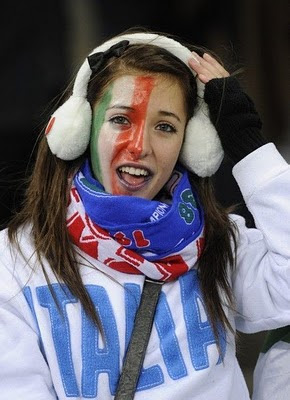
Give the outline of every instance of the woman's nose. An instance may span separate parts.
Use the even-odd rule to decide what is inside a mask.
[[[142,158],[144,158],[146,155],[151,154],[152,151],[150,137],[150,133],[148,129],[147,129],[145,125],[145,121],[137,127],[132,133],[132,138],[128,146],[128,150],[135,160]]]

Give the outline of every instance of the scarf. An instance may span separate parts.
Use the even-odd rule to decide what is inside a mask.
[[[143,274],[152,280],[170,281],[185,273],[193,267],[201,254],[204,243],[204,221],[203,212],[197,196],[190,186],[187,172],[184,168],[178,165],[165,186],[160,200],[150,200],[132,196],[123,196],[106,193],[102,185],[93,176],[87,160],[82,167],[75,175],[70,194],[67,219],[68,232],[73,243],[80,249],[90,256],[109,267],[121,272],[132,274]]]

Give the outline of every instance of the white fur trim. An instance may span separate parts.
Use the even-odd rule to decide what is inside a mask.
[[[198,108],[198,110],[193,118],[188,123],[186,130],[186,134],[179,158],[181,163],[192,172],[201,177],[205,177],[210,176],[216,172],[222,162],[224,155],[220,140],[216,132],[215,128],[210,121],[208,113],[208,109],[206,104],[203,100]]]

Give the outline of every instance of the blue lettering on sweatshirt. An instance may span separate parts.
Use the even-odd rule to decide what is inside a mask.
[[[52,335],[58,362],[64,389],[67,397],[75,397],[79,396],[79,391],[78,387],[72,359],[71,339],[69,326],[70,322],[66,310],[66,305],[69,303],[76,303],[77,299],[73,296],[66,286],[62,284],[52,284],[52,289],[56,298],[57,298],[58,305],[57,305],[48,286],[44,286],[36,288],[37,297],[40,305],[48,309],[50,317]],[[61,308],[61,314],[58,309],[58,306]]]
[[[99,330],[81,308],[80,323],[82,342],[81,346],[82,366],[81,387],[78,386],[72,355],[70,323],[72,323],[68,316],[68,304],[79,302],[64,284],[52,284],[53,296],[48,286],[36,287],[36,296],[40,306],[48,309],[51,326],[51,331],[64,390],[67,397],[76,397],[81,395],[85,398],[101,397],[101,392],[98,397],[98,383],[99,375],[104,373],[108,375],[109,389],[114,396],[120,373],[120,352],[120,340],[114,310],[110,301],[109,293],[102,286],[94,285],[85,285],[95,306],[101,322],[104,334],[102,339]],[[208,346],[216,343],[215,338],[203,306],[203,302],[196,271],[192,270],[179,278],[182,309],[188,342],[192,365],[198,371],[209,367]],[[160,351],[168,374],[174,381],[180,379],[188,374],[176,332],[175,322],[165,293],[161,292],[154,322],[159,338]],[[125,351],[128,346],[141,296],[141,289],[139,285],[129,283],[124,285],[125,329]],[[164,382],[164,373],[160,365],[156,364],[142,369],[136,390],[140,391],[160,385]],[[27,301],[37,324],[37,311],[33,304],[32,289],[26,287],[24,293]],[[216,363],[221,363],[226,351],[225,332],[219,329],[219,335],[221,354]]]
[[[82,310],[82,360],[83,364],[82,373],[82,395],[89,398],[97,396],[97,384],[99,373],[107,373],[108,375],[111,394],[114,395],[120,373],[119,367],[120,347],[117,326],[113,310],[107,293],[103,287],[94,285],[87,285],[86,287],[91,298],[96,307],[99,316],[101,321],[104,333],[104,345],[100,347],[100,336],[99,331]]]
[[[158,308],[156,312],[155,319],[155,324],[160,340],[160,346],[161,352],[169,375],[173,380],[179,379],[187,375],[187,370],[182,355],[178,341],[175,331],[175,325],[165,294],[161,291]]]
[[[184,318],[187,329],[187,334],[192,364],[195,370],[201,370],[209,367],[209,362],[208,358],[207,347],[212,344],[216,344],[216,340],[212,329],[209,320],[202,321],[199,303],[203,305],[203,311],[205,310],[199,285],[199,281],[197,276],[197,272],[193,270],[179,278],[181,290],[181,296],[183,307]],[[221,355],[218,359],[217,364],[221,363],[226,351],[226,342],[224,333],[219,329],[219,336],[221,351]]]
[[[29,287],[24,287],[23,290],[24,295],[26,300],[28,304],[34,319],[36,324],[39,341],[39,347],[42,354],[46,361],[47,362],[46,354],[45,353],[43,344],[40,332],[40,330],[37,318],[35,311],[32,297],[31,288]]]

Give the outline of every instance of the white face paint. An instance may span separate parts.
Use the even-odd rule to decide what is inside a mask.
[[[91,142],[91,153],[92,165],[95,176],[103,185],[107,192],[122,195],[132,195],[149,199],[153,199],[170,177],[179,155],[183,140],[186,123],[186,112],[183,91],[177,80],[165,76],[155,75],[126,75],[115,80],[111,88],[95,106]]]

